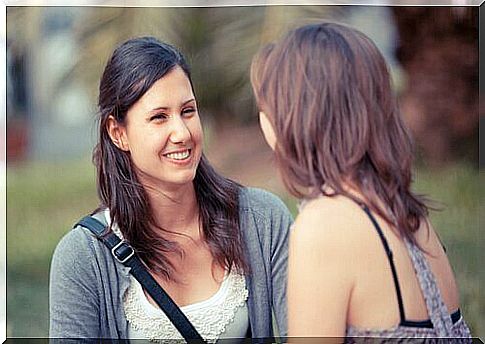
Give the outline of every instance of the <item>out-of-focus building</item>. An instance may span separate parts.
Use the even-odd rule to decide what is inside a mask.
[[[26,37],[15,37],[20,31],[12,30],[13,34],[7,36],[7,158],[9,162],[21,159],[54,160],[84,156],[93,144],[93,108],[84,84],[69,75],[78,60],[78,45],[72,29],[73,22],[81,15],[75,8],[55,7],[47,8],[37,8],[36,18],[38,26],[29,38],[29,44],[20,44]],[[25,16],[21,19],[26,20],[33,16]]]

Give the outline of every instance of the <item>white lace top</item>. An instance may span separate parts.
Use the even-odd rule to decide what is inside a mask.
[[[228,338],[241,337],[245,336],[249,325],[246,302],[248,293],[245,287],[244,276],[231,272],[223,281],[219,290],[210,298],[204,301],[181,307],[181,309],[204,339],[210,342],[214,342],[221,337]],[[128,333],[130,338],[134,339],[141,338],[147,338],[154,341],[161,338],[166,339],[182,339],[180,334],[162,311],[150,303],[146,297],[140,284],[132,277],[130,287],[125,295],[124,302],[125,315],[130,325]]]
[[[189,305],[180,308],[204,339],[209,342],[215,342],[220,338],[244,338],[249,327],[249,321],[248,310],[246,302],[248,295],[244,276],[233,270],[225,276],[218,291],[209,299]],[[165,340],[182,339],[181,335],[166,316],[163,311],[149,302],[139,282],[131,275],[130,286],[123,297],[123,302],[126,318],[129,323],[128,336],[132,339],[148,339],[152,341],[161,342]],[[116,235],[123,237],[118,227],[113,225],[113,230]],[[105,217],[108,223],[111,221],[109,211],[105,210]]]

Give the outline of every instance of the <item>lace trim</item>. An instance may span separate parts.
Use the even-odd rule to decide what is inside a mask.
[[[225,330],[228,324],[234,321],[235,314],[238,308],[244,305],[248,297],[248,290],[246,289],[244,276],[237,273],[233,270],[227,277],[227,283],[228,289],[225,299],[211,303],[207,306],[202,306],[203,300],[200,307],[182,307],[180,308],[205,340],[211,343],[215,343],[220,336]],[[143,301],[147,301],[145,296],[141,288],[137,291],[136,281],[132,280],[128,289],[123,298],[124,304],[125,315],[132,328],[143,333],[146,338],[153,342],[162,342],[166,339],[170,340],[183,338],[178,331],[162,311],[156,312],[147,311],[143,306]]]
[[[181,309],[205,340],[210,343],[215,343],[220,336],[225,330],[228,324],[232,323],[238,308],[242,307],[246,301],[249,293],[246,287],[244,275],[239,274],[233,269],[223,282],[220,289],[210,299],[191,305],[181,307]],[[134,329],[143,333],[152,342],[162,342],[166,339],[170,340],[183,338],[171,322],[161,310],[150,304],[154,308],[147,310],[143,305],[148,302],[141,286],[135,278],[130,275],[130,285],[123,297],[123,301],[126,319]],[[120,229],[115,222],[112,227],[113,232],[121,239],[124,239]],[[112,222],[108,209],[105,209],[105,217],[108,224]],[[221,300],[221,292],[225,294]],[[229,289],[224,291],[221,289]]]

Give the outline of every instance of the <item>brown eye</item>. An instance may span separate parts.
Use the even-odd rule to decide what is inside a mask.
[[[165,114],[163,113],[159,113],[157,114],[156,114],[150,117],[150,121],[159,121],[167,119],[169,117]]]
[[[188,117],[192,116],[195,112],[195,108],[187,108],[183,110],[182,113],[183,116]]]

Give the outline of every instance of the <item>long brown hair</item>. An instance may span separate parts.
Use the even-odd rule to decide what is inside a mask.
[[[424,197],[413,194],[410,188],[412,180],[411,169],[413,152],[411,139],[401,119],[385,60],[372,41],[359,31],[337,23],[323,23],[304,26],[292,31],[281,41],[264,47],[254,59],[251,68],[251,80],[258,105],[268,116],[276,134],[275,158],[285,184],[291,193],[297,197],[311,197],[321,194],[328,196],[339,194],[349,197],[360,203],[365,203],[382,217],[403,236],[414,242],[413,232],[417,230],[428,212]],[[359,190],[364,199],[359,199],[345,190],[344,184],[350,184]],[[333,191],[324,191],[323,186],[329,186]]]
[[[107,130],[107,119],[112,114],[118,122],[123,124],[128,110],[155,82],[177,66],[183,70],[192,85],[189,68],[182,54],[173,47],[152,37],[142,37],[126,41],[114,51],[106,66],[100,82],[99,91],[99,140],[94,150],[93,159],[97,169],[97,189],[101,203],[99,209],[108,208],[112,219],[119,227],[124,237],[135,249],[138,255],[151,270],[161,273],[168,280],[177,280],[173,273],[173,267],[165,256],[171,252],[183,253],[176,243],[165,239],[159,234],[171,229],[160,228],[154,217],[145,188],[138,180],[129,152],[118,149],[109,137]],[[246,261],[244,257],[242,239],[239,227],[239,204],[238,200],[240,185],[219,175],[209,163],[206,157],[202,155],[193,181],[205,239],[216,262],[230,270],[233,266],[243,271],[248,270]]]

